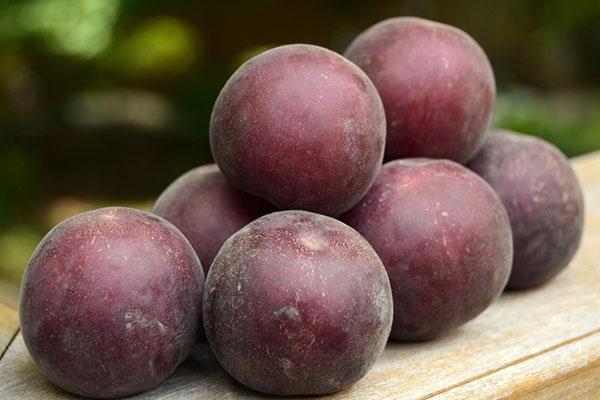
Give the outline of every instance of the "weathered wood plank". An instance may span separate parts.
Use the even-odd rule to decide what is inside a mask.
[[[7,348],[15,336],[18,330],[18,325],[19,325],[17,312],[12,308],[0,303],[0,360],[1,360]]]
[[[410,344],[389,343],[383,356],[367,376],[349,389],[335,395],[318,398],[371,399],[494,399],[498,398],[531,399],[600,398],[600,152],[574,160],[573,164],[584,188],[586,204],[586,224],[584,237],[580,250],[570,266],[552,282],[532,290],[508,293],[479,317],[448,336],[431,342]],[[264,398],[258,394],[242,387],[226,375],[206,349],[199,347],[192,358],[181,366],[174,375],[156,389],[136,397],[142,399],[208,399]],[[10,347],[0,365],[0,398],[36,399],[41,398],[68,398],[66,394],[45,381],[29,356],[19,335]]]
[[[594,395],[600,396],[600,331],[594,332],[565,342],[533,356],[526,356],[499,370],[453,388],[433,397],[437,400],[471,398],[492,400],[498,398],[519,400],[536,399],[592,399]]]

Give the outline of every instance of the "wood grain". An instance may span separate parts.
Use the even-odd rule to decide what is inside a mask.
[[[586,223],[584,237],[579,252],[569,267],[553,281],[532,290],[507,293],[483,314],[450,335],[432,342],[411,344],[389,343],[383,356],[365,378],[341,393],[319,399],[514,399],[600,399],[600,152],[574,160],[573,165],[583,185],[586,204]],[[156,389],[135,397],[141,399],[251,399],[267,398],[238,385],[222,371],[206,347],[199,346],[191,358],[179,367],[176,373]],[[69,395],[46,382],[29,356],[19,335],[10,347],[0,365],[0,399],[69,398]]]
[[[5,353],[7,348],[12,341],[16,334],[18,330],[19,325],[17,312],[12,308],[0,303],[0,361]]]

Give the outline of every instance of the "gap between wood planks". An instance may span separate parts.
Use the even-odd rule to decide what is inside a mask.
[[[586,338],[598,333],[600,333],[600,329],[596,329],[587,333],[565,340],[547,348],[531,354],[522,357],[507,363],[501,366],[482,373],[448,386],[422,397],[421,397],[416,400],[425,400],[434,398],[434,397],[480,379],[516,365],[557,349],[564,346]]]

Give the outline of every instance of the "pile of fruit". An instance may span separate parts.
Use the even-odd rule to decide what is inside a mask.
[[[158,199],[151,213],[118,207],[95,210],[67,219],[47,234],[33,254],[23,280],[20,308],[22,334],[29,351],[46,378],[70,392],[97,398],[120,397],[150,389],[166,379],[189,354],[195,340],[207,340],[222,368],[239,382],[262,393],[285,395],[323,394],[339,391],[363,377],[383,352],[387,340],[410,341],[433,339],[471,320],[487,308],[506,288],[527,288],[549,280],[567,266],[580,242],[583,219],[583,201],[580,186],[565,157],[553,146],[538,139],[505,131],[488,132],[495,101],[495,77],[486,55],[472,38],[454,27],[415,18],[394,18],[372,26],[355,39],[344,56],[313,45],[288,45],[269,50],[244,63],[227,82],[215,103],[210,123],[210,145],[216,164],[199,167],[179,177]]]

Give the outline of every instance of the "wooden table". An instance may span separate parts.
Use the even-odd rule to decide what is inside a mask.
[[[584,188],[586,204],[586,222],[584,238],[580,250],[570,266],[552,282],[533,290],[507,293],[484,313],[452,334],[431,342],[415,344],[389,343],[383,356],[366,377],[348,389],[336,395],[318,398],[371,399],[575,399],[600,399],[600,152],[572,160]],[[259,394],[244,388],[226,375],[206,348],[199,347],[189,361],[179,367],[176,373],[155,390],[136,396],[141,399],[210,399],[263,398]],[[41,375],[25,349],[22,338],[18,333],[16,311],[0,306],[0,345],[4,348],[15,337],[0,361],[0,399],[63,399],[72,397],[47,382]]]

